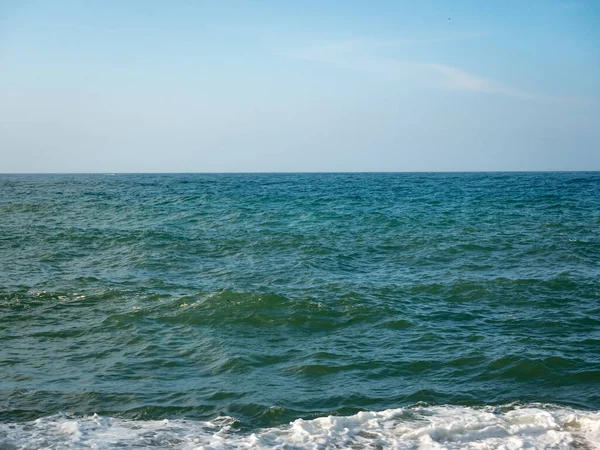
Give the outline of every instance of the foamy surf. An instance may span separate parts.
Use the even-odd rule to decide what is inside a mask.
[[[165,420],[157,421],[135,421],[95,415],[81,418],[70,418],[58,415],[41,418],[32,422],[0,424],[0,448],[47,449],[91,448],[95,449],[126,448],[223,449],[343,449],[522,449],[600,449],[600,413],[546,405],[534,405],[474,408],[453,406],[425,407],[421,406],[387,410],[379,412],[361,412],[351,416],[331,416],[308,420],[299,419],[285,426],[258,430],[253,433],[241,432],[234,427],[235,419],[226,416],[210,421]]]

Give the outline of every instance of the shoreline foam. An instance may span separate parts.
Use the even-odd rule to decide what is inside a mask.
[[[474,408],[458,406],[418,406],[374,412],[364,411],[351,416],[330,416],[309,420],[298,419],[285,426],[259,429],[251,433],[236,430],[234,417],[220,417],[210,421],[170,420],[142,421],[96,416],[73,418],[61,415],[48,416],[31,422],[0,424],[1,448],[34,448],[63,449],[84,447],[97,449],[124,448],[227,449],[258,448],[303,449],[340,448],[373,449],[383,448],[406,449],[517,449],[522,448],[589,449],[600,448],[600,412],[585,411],[551,405],[529,404],[529,405]]]

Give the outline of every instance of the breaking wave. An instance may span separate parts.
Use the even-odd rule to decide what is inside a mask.
[[[252,432],[241,430],[235,418],[225,416],[209,421],[171,420],[139,421],[94,415],[80,418],[55,415],[29,422],[0,424],[0,441],[3,449],[20,448],[24,449],[45,448],[51,449],[88,448],[100,449],[119,448],[229,449],[255,448],[260,449],[323,449],[327,448],[376,449],[547,449],[589,449],[600,448],[600,412],[591,412],[549,405],[531,404],[476,408],[457,406],[418,406],[374,412],[365,411],[349,416],[328,416],[310,420],[298,419],[284,426],[259,429]]]

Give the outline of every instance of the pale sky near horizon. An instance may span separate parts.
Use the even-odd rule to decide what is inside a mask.
[[[600,170],[600,0],[438,1],[328,0],[268,1],[133,1],[26,1],[0,0],[0,172],[222,172]]]

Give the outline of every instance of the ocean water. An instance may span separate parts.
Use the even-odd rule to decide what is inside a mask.
[[[384,449],[600,448],[600,173],[494,173],[418,174],[370,174],[0,175],[0,448],[175,448]]]

